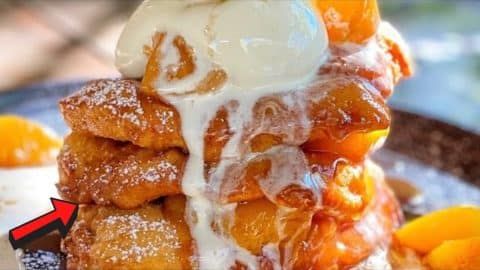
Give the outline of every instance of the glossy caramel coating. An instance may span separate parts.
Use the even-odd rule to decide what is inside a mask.
[[[301,246],[297,262],[294,269],[349,269],[370,256],[377,248],[386,248],[389,244],[391,240],[393,232],[399,227],[403,220],[402,212],[393,194],[383,180],[379,181],[381,173],[379,168],[369,168],[368,172],[370,184],[373,189],[371,200],[363,213],[355,221],[339,220],[332,216],[327,216],[322,212],[317,213],[314,217],[312,223],[312,227],[305,244]]]
[[[176,147],[188,152],[181,135],[180,118],[175,109],[154,97],[144,96],[139,90],[139,85],[136,81],[124,80],[106,80],[93,81],[88,84],[80,91],[61,101],[60,106],[66,121],[73,131],[121,141],[128,141],[139,146],[159,151]],[[308,150],[324,151],[314,143],[323,137],[327,140],[341,140],[350,133],[360,132],[365,133],[388,128],[390,120],[385,102],[369,83],[359,78],[351,78],[339,76],[328,80],[327,82],[319,81],[306,90],[307,102],[307,113],[311,123],[310,137],[305,141]],[[228,123],[228,112],[223,108],[219,108],[215,118],[211,120],[204,138],[205,142],[205,151],[204,156],[207,163],[215,162],[219,160],[222,150],[231,135]],[[287,133],[271,134],[266,133],[263,138],[264,145],[260,147],[257,142],[252,142],[254,148],[267,149],[273,145],[283,143],[282,137],[288,137]],[[269,119],[288,119],[286,115],[255,115],[259,117],[264,117],[265,121]],[[124,103],[125,98],[131,101],[131,106],[118,105]],[[263,104],[264,99],[259,101],[258,108]],[[281,98],[274,96],[277,100]]]
[[[187,158],[185,154],[175,149],[163,151],[156,151],[139,147],[129,143],[115,141],[75,132],[66,137],[63,147],[58,158],[60,180],[57,185],[59,193],[64,199],[84,204],[113,205],[121,209],[132,209],[162,197],[178,194],[182,194],[181,184]],[[322,192],[323,211],[336,215],[353,216],[362,211],[369,199],[369,193],[364,179],[363,166],[353,164],[335,154],[316,152],[306,152],[305,156],[309,163],[305,175],[318,174],[327,186]],[[258,158],[251,160],[238,170],[228,174],[220,187],[219,194],[211,199],[224,203],[255,200],[265,196],[264,192],[258,183],[264,179],[271,173],[271,159]],[[311,194],[312,190],[294,186],[288,186],[277,195],[277,203],[296,208],[310,208],[316,205],[315,199]]]
[[[262,270],[272,269],[271,263],[262,249],[269,243],[279,244],[282,255],[290,254],[290,263],[293,269],[330,269],[325,266],[341,269],[355,265],[367,258],[376,247],[388,244],[393,230],[397,227],[401,219],[398,206],[382,179],[371,175],[369,179],[374,187],[371,201],[363,213],[354,221],[339,220],[334,217],[329,217],[320,212],[313,217],[299,213],[295,218],[289,219],[280,208],[265,198],[239,203],[233,216],[228,215],[212,224],[217,232],[233,239],[238,245],[256,255]],[[133,210],[121,210],[113,207],[97,206],[82,206],[78,218],[62,245],[62,249],[67,255],[67,270],[99,269],[193,269],[196,264],[195,245],[184,219],[185,196],[170,196],[155,204],[149,204]],[[281,244],[290,241],[296,235],[301,235],[290,245]],[[237,263],[236,269],[244,269],[241,263]],[[277,232],[284,230],[281,235]]]
[[[187,156],[180,151],[175,149],[159,152],[139,147],[130,143],[120,142],[78,133],[73,133],[66,137],[63,147],[58,157],[59,176],[60,180],[57,185],[59,193],[63,198],[80,203],[94,203],[102,205],[108,205],[113,204],[124,209],[133,208],[160,197],[181,192],[181,181]]]
[[[412,75],[411,60],[402,40],[389,27],[381,27],[382,31],[378,33],[366,44],[351,47],[333,43],[330,47],[331,55],[328,61],[320,67],[317,79],[307,87],[293,91],[304,95],[306,111],[302,112],[295,108],[283,109],[276,113],[254,113],[253,123],[259,120],[291,125],[292,110],[299,114],[306,114],[311,127],[309,136],[302,142],[307,151],[321,151],[334,152],[351,160],[361,161],[382,136],[371,136],[371,132],[388,130],[390,120],[385,100],[392,92],[394,86],[401,77]],[[90,82],[79,91],[61,101],[60,108],[68,125],[75,131],[120,141],[128,141],[139,146],[161,151],[176,146],[187,154],[188,150],[182,137],[181,122],[180,116],[174,107],[152,87],[153,79],[160,72],[169,72],[155,69],[157,57],[148,57],[152,62],[147,65],[147,72],[142,82],[122,79],[116,80],[105,79]],[[233,133],[229,123],[229,115],[227,107],[231,106],[232,100],[218,107],[214,118],[209,120],[209,125],[204,136],[205,150],[204,156],[206,163],[218,163],[223,148]],[[249,144],[253,152],[265,150],[275,145],[286,143],[285,138],[292,135],[286,130],[278,133],[264,132],[250,138],[249,130],[256,127],[249,126],[238,132],[247,132],[244,143]],[[288,92],[283,94],[275,94],[259,98],[253,109],[265,107],[270,102],[275,101],[280,109],[284,105],[281,100],[292,94]],[[176,46],[184,47],[185,59],[180,64],[186,68],[190,66],[188,49],[179,36]],[[340,147],[348,136],[350,140],[350,144],[361,145],[350,152],[348,147]],[[155,50],[146,47],[149,56]],[[163,34],[158,34],[154,40],[161,39]],[[331,1],[319,1],[329,6]],[[299,126],[296,130],[304,128]]]
[[[252,105],[252,119],[246,119],[242,127],[231,126],[229,115],[239,105],[237,100],[228,100],[217,108],[212,108],[213,118],[208,120],[204,136],[204,173],[207,183],[206,198],[222,203],[237,203],[233,215],[217,216],[211,221],[212,230],[255,255],[262,270],[274,269],[265,247],[272,242],[279,249],[281,267],[289,269],[347,269],[366,259],[379,247],[388,245],[392,232],[402,220],[398,205],[381,177],[364,159],[388,134],[390,118],[386,102],[399,78],[411,75],[410,60],[398,41],[387,32],[377,33],[380,20],[376,0],[352,0],[340,1],[314,0],[320,16],[325,20],[330,42],[330,57],[320,68],[315,79],[306,87],[261,97]],[[172,40],[179,53],[179,64],[161,69],[160,48],[166,33],[156,33],[151,45],[144,46],[148,61],[142,82],[123,79],[93,81],[77,92],[61,101],[60,106],[66,121],[72,130],[59,157],[60,177],[59,190],[64,198],[83,204],[97,204],[82,207],[77,222],[63,243],[62,249],[68,256],[67,269],[195,269],[198,265],[195,242],[185,221],[185,198],[181,191],[183,171],[189,154],[183,137],[181,116],[155,84],[160,74],[168,81],[181,80],[195,71],[194,51],[179,34]],[[185,94],[214,94],[228,81],[228,74],[222,69],[212,69],[194,89],[183,89]],[[236,131],[241,135],[238,156],[232,157],[221,179],[214,179],[215,169],[222,164],[222,151]],[[269,156],[275,149],[292,149],[301,155],[302,166],[298,173],[285,175],[296,168],[286,152]],[[286,178],[308,179],[307,188]],[[238,260],[232,269],[247,269]],[[275,161],[286,156],[279,167]],[[273,193],[269,188],[283,187]],[[174,93],[178,99],[184,94]]]

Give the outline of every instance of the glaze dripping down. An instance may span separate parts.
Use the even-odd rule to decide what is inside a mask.
[[[321,196],[320,187],[312,187],[312,182],[302,176],[308,170],[305,156],[297,147],[277,146],[262,154],[252,153],[246,145],[254,137],[263,133],[279,134],[285,144],[298,145],[306,140],[310,131],[310,125],[306,118],[306,101],[300,90],[304,89],[315,79],[317,70],[328,56],[326,30],[305,1],[145,1],[133,15],[120,38],[117,50],[117,67],[127,77],[143,77],[143,88],[152,92],[156,92],[176,108],[181,118],[182,134],[188,149],[189,156],[182,182],[182,192],[187,196],[186,219],[195,242],[198,255],[197,263],[201,269],[224,269],[239,263],[250,269],[258,269],[258,258],[238,245],[233,240],[221,233],[221,221],[234,213],[236,204],[222,204],[219,197],[228,177],[228,171],[243,170],[249,160],[270,160],[271,174],[260,184],[263,191],[271,201],[280,202],[276,195],[289,187],[304,188],[312,191],[312,205],[319,204]],[[210,122],[220,108],[226,108],[231,136],[222,151],[219,163],[206,175],[204,165],[204,137]],[[278,267],[283,264],[278,249],[285,249],[288,244],[271,243],[265,254]],[[148,44],[153,34],[154,42],[145,55],[141,53],[143,45]],[[291,216],[288,203],[280,216],[284,218]],[[279,99],[258,103],[263,98],[277,94]],[[288,119],[274,119],[280,109]],[[289,161],[294,161],[289,171],[284,164]],[[182,74],[179,78],[168,74]],[[274,117],[265,117],[268,113]]]

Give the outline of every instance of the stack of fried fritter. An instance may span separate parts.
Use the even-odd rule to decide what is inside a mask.
[[[222,151],[234,134],[241,132],[244,149],[228,167],[222,179],[215,179],[216,187],[207,197],[219,204],[236,205],[233,216],[217,218],[211,226],[216,233],[255,255],[260,269],[275,269],[269,247],[275,246],[283,266],[298,269],[342,269],[356,265],[365,260],[378,249],[386,246],[394,229],[401,220],[397,203],[384,183],[381,171],[366,156],[387,137],[390,123],[389,112],[385,102],[400,78],[411,73],[409,59],[394,39],[382,32],[375,32],[370,41],[348,50],[331,40],[329,61],[319,69],[317,79],[304,88],[262,97],[254,104],[250,126],[231,126],[229,119],[229,103],[218,107],[204,134],[204,177],[213,183],[212,176],[222,159]],[[60,179],[58,190],[64,199],[81,204],[78,218],[61,247],[67,254],[67,269],[195,269],[198,265],[197,248],[185,216],[186,198],[181,188],[189,156],[189,150],[182,135],[182,120],[176,108],[163,97],[146,91],[141,81],[125,79],[104,79],[87,83],[81,90],[59,102],[61,111],[72,132],[66,138],[58,159]],[[291,106],[290,100],[301,100],[301,106]],[[247,269],[241,262],[236,262],[235,269]]]

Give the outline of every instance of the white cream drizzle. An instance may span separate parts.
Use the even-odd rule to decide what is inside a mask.
[[[118,43],[116,60],[118,69],[127,77],[142,77],[147,58],[141,53],[142,46],[150,44],[149,40],[154,32],[164,32],[167,36],[161,48],[162,67],[179,59],[170,41],[177,35],[181,35],[194,50],[196,67],[195,72],[180,80],[169,81],[161,76],[157,80],[155,86],[160,95],[168,100],[177,110],[182,120],[182,134],[189,151],[189,156],[182,182],[183,193],[187,196],[186,217],[192,236],[195,240],[199,269],[228,269],[238,261],[251,270],[259,267],[257,257],[239,246],[222,232],[221,220],[235,212],[236,204],[221,204],[207,195],[218,193],[227,171],[239,160],[248,160],[246,142],[257,134],[264,133],[290,135],[282,138],[285,142],[297,145],[306,140],[311,128],[305,112],[305,101],[299,89],[305,89],[315,78],[318,69],[328,56],[328,43],[323,23],[319,21],[305,1],[250,1],[145,1],[130,19]],[[204,176],[204,136],[210,122],[222,105],[227,108],[229,125],[232,136],[223,150],[220,163],[207,181]],[[296,159],[299,167],[291,172],[285,168],[279,173],[271,174],[263,186],[265,190],[277,191],[295,181],[302,185],[303,178],[298,176],[298,171],[305,171],[306,163],[303,153],[288,147],[273,148],[269,154],[275,156],[283,154]],[[257,118],[255,111],[258,99],[281,93],[279,104],[271,103],[270,109],[299,113],[290,115],[294,121],[286,121],[286,126]],[[205,94],[188,93],[211,69],[219,67],[227,72],[228,79],[222,89]],[[275,268],[280,269],[278,249],[270,247],[265,249]],[[277,162],[271,165],[277,169],[285,165]],[[282,160],[289,160],[285,155]]]
[[[279,254],[280,254],[278,246],[278,244],[277,244],[270,243],[262,247],[262,254],[272,262],[273,270],[281,270],[282,268],[281,264],[280,263],[280,258]]]
[[[237,101],[238,105],[235,111],[229,110],[229,122],[232,127],[238,127],[238,130],[232,130],[234,134],[223,150],[220,164],[212,179],[223,179],[224,170],[240,152],[240,148],[244,145],[242,139],[242,129],[252,118],[253,107],[261,97],[297,89],[305,88],[315,74],[312,72],[309,77],[305,78],[301,81],[294,82],[285,85],[281,88],[274,88],[268,87],[255,89],[254,91],[242,91],[236,87],[228,84],[220,91],[212,94],[200,95],[195,94],[179,97],[170,97],[169,101],[175,106],[181,116],[183,135],[189,150],[189,159],[186,166],[182,184],[183,193],[188,197],[188,220],[192,234],[197,243],[200,269],[225,269],[225,266],[232,265],[237,261],[243,263],[250,269],[256,269],[258,264],[255,256],[212,230],[211,225],[216,219],[217,213],[231,207],[231,205],[221,205],[206,197],[209,188],[217,186],[214,181],[210,186],[204,176],[204,135],[210,121],[215,115],[217,109],[233,100]],[[278,182],[280,184],[286,175],[282,175]]]
[[[263,158],[273,161],[270,175],[259,183],[264,193],[270,200],[275,201],[275,195],[285,187],[295,184],[317,192],[316,199],[321,202],[322,181],[316,175],[306,175],[299,177],[299,171],[307,172],[304,154],[292,145],[298,145],[305,141],[310,133],[310,122],[307,118],[307,102],[319,101],[327,95],[329,85],[322,86],[325,79],[331,82],[332,76],[317,76],[317,68],[304,76],[290,81],[245,88],[227,81],[221,90],[204,94],[193,93],[178,95],[176,90],[164,92],[163,87],[170,85],[161,78],[157,80],[158,93],[170,102],[177,109],[182,121],[182,134],[189,150],[189,159],[186,166],[182,184],[183,193],[187,196],[187,214],[186,218],[197,247],[197,258],[200,269],[227,269],[238,261],[250,269],[258,269],[258,258],[237,244],[222,231],[221,221],[227,216],[232,216],[235,210],[236,204],[220,204],[215,196],[219,194],[224,183],[235,185],[229,177],[229,172],[236,170],[232,175],[240,175],[237,171],[242,171],[250,161]],[[204,176],[204,136],[210,122],[222,105],[228,110],[228,121],[232,135],[222,151],[221,161],[206,180]],[[283,144],[260,154],[249,152],[248,143],[254,136],[264,133],[282,136]],[[291,242],[283,242],[283,251],[279,250],[279,243],[271,243],[263,255],[270,259],[275,268],[284,269],[290,268],[292,262],[288,260]],[[292,235],[290,231],[283,234],[287,220],[296,218],[294,209],[279,206],[277,226],[281,239],[293,240],[300,235]],[[372,57],[377,48],[373,45],[363,47],[361,51],[356,51],[351,57]],[[200,71],[188,76],[186,82],[193,84],[200,80],[205,71]],[[200,63],[208,58],[196,58],[197,66],[215,66],[210,62]],[[275,112],[271,118],[262,118],[262,114],[267,108]],[[161,54],[168,53],[167,46],[163,46]],[[323,59],[318,63],[318,67],[325,62],[328,52]],[[172,33],[167,33],[167,40],[172,40]],[[297,234],[309,228],[298,228]],[[276,119],[275,114],[282,115],[283,119]],[[313,87],[315,91],[304,91]],[[311,217],[306,215],[305,220]]]

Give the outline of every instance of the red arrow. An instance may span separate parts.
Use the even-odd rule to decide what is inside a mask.
[[[20,248],[27,243],[35,239],[56,229],[58,229],[63,236],[67,234],[77,216],[78,210],[78,205],[70,202],[53,198],[50,198],[52,204],[54,208],[54,210],[14,228],[9,231],[9,239],[11,244],[14,249]]]

